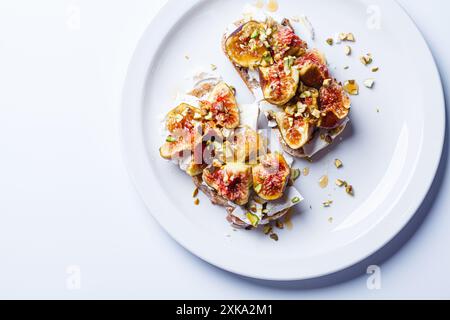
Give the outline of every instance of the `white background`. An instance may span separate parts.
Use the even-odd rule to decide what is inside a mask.
[[[450,298],[450,175],[448,171],[447,144],[436,181],[422,208],[407,228],[390,244],[374,256],[350,269],[325,278],[295,283],[274,283],[247,279],[227,273],[207,264],[181,248],[158,226],[141,202],[128,177],[121,155],[119,125],[121,91],[128,64],[141,34],[165,0],[0,0],[0,298],[114,298],[323,299],[362,298]],[[419,26],[431,48],[439,66],[447,96],[450,70],[449,2],[444,0],[399,0]],[[380,264],[382,273],[382,290],[367,290],[365,269],[372,264]]]

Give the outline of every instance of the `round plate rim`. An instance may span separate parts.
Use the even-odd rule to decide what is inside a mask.
[[[173,220],[168,220],[164,214],[152,209],[153,204],[147,200],[145,182],[138,172],[147,165],[146,160],[148,156],[142,148],[144,140],[142,127],[143,123],[141,110],[148,68],[142,68],[142,62],[147,60],[147,67],[150,67],[149,52],[152,58],[158,51],[160,41],[175,27],[178,19],[201,3],[206,0],[184,0],[181,4],[179,1],[169,0],[148,26],[137,47],[130,62],[122,93],[122,104],[120,116],[120,132],[122,153],[126,167],[137,191],[153,216],[169,235],[190,252],[211,264],[230,272],[251,278],[273,281],[294,281],[312,279],[332,274],[348,268],[366,259],[384,247],[408,224],[422,204],[431,187],[440,164],[445,140],[446,120],[445,100],[442,84],[436,63],[428,46],[422,34],[413,21],[402,7],[396,1],[392,1],[392,10],[396,10],[398,17],[414,31],[416,41],[424,57],[432,77],[427,79],[427,83],[436,91],[431,95],[436,97],[436,106],[441,106],[431,115],[435,124],[432,128],[434,137],[438,147],[432,155],[428,155],[428,164],[422,173],[424,179],[418,194],[409,206],[409,210],[403,214],[389,233],[381,237],[377,236],[370,240],[370,248],[361,253],[355,253],[344,262],[340,261],[307,273],[279,271],[271,271],[245,268],[229,262],[205,247],[191,232],[174,227]],[[149,43],[144,40],[151,36],[154,40],[156,27],[160,30],[167,30],[159,35],[160,40]]]

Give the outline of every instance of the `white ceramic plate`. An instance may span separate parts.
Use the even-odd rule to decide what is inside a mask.
[[[237,87],[239,103],[251,102],[251,96],[221,51],[220,42],[223,31],[231,22],[238,19],[245,3],[241,0],[213,0],[207,1],[186,0],[169,2],[144,33],[131,63],[123,95],[122,130],[124,155],[131,175],[148,208],[165,230],[184,247],[203,259],[223,269],[249,277],[273,280],[297,280],[313,278],[339,271],[360,261],[377,251],[394,237],[410,220],[429,190],[440,160],[445,130],[443,93],[439,75],[427,45],[411,20],[395,1],[333,0],[280,0],[278,14],[287,17],[306,14],[316,30],[316,41],[306,40],[326,53],[334,74],[339,80],[356,79],[361,85],[361,94],[353,98],[352,125],[346,132],[343,141],[323,155],[313,164],[297,160],[296,167],[310,167],[311,175],[298,179],[297,186],[306,199],[293,218],[294,229],[279,231],[280,241],[274,242],[259,232],[233,231],[225,220],[225,210],[211,205],[204,196],[200,206],[194,206],[192,197],[193,185],[189,178],[174,166],[159,157],[158,149],[163,141],[160,134],[161,118],[172,106],[175,93],[183,88],[185,76],[198,66],[217,65],[225,80]],[[329,36],[342,31],[355,33],[357,39],[350,57],[344,55],[342,45],[328,46],[324,41]],[[359,62],[358,56],[369,51],[374,57],[373,66],[380,66],[380,71],[374,74]],[[333,184],[337,177],[353,183],[356,194],[353,199]],[[330,186],[324,190],[318,187],[319,177],[329,174]],[[362,86],[363,79],[376,78],[375,88],[371,91]],[[337,157],[346,165],[338,171],[332,163]],[[324,209],[321,204],[327,200],[334,200],[332,208]]]

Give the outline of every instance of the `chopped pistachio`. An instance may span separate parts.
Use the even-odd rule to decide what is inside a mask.
[[[351,55],[352,50],[350,46],[345,46],[344,49],[344,51],[347,56]]]
[[[205,120],[209,120],[207,121],[212,120],[213,114],[212,116],[212,112],[210,112],[205,116]]]
[[[334,220],[333,217],[329,217],[328,220],[329,223],[333,223]]]
[[[311,113],[315,118],[319,119],[321,115],[321,112],[318,110],[316,109],[311,112]]]
[[[379,67],[374,67],[370,70],[373,72],[378,72],[379,71]]]
[[[368,65],[372,63],[373,61],[372,55],[368,54],[360,57],[360,61],[365,65]]]
[[[284,225],[281,221],[277,220],[275,223],[276,227],[279,229],[284,229]]]
[[[300,98],[305,99],[303,98],[308,98],[312,96],[311,91],[307,90],[308,91],[303,91],[305,92],[301,93]]]
[[[191,58],[187,55],[185,55],[185,59],[188,60]]]
[[[348,194],[352,196],[354,195],[354,190],[352,185],[347,185],[346,188],[347,195]]]
[[[335,43],[334,42],[333,38],[329,38],[327,39],[326,40],[327,44],[331,46]]]
[[[217,66],[215,64],[211,64],[211,68],[213,71],[217,70]]]
[[[292,199],[292,203],[295,204],[299,203],[301,201],[299,197],[295,197]]]
[[[338,167],[338,169],[343,167],[343,162],[341,160],[337,159],[335,159],[335,165],[337,169]]]
[[[288,118],[289,126],[292,127],[293,127],[294,123],[294,119],[291,117]]]
[[[259,35],[259,30],[257,29],[255,30],[254,30],[251,36],[252,39],[254,39],[258,37]]]
[[[284,70],[287,75],[289,75],[291,72],[291,68],[293,65],[295,61],[295,58],[291,56],[284,58]]]
[[[166,142],[168,142],[172,143],[177,141],[177,139],[171,136],[169,136],[166,138]]]
[[[336,184],[338,187],[342,187],[347,185],[348,184],[344,181],[340,179],[338,179],[336,180]]]
[[[353,33],[341,33],[339,34],[339,38],[342,42],[343,41],[355,42],[355,35],[354,37]]]
[[[246,215],[248,219],[253,227],[257,227],[260,221],[259,217],[252,213],[247,213]]]
[[[329,200],[327,202],[326,200],[323,204],[324,207],[326,208],[330,207],[333,203],[333,201]]]
[[[277,234],[274,233],[270,235],[270,238],[275,241],[279,241],[279,238]]]
[[[254,188],[254,189],[257,193],[261,192],[263,186],[261,184],[257,184]]]
[[[178,122],[178,123],[182,121],[183,121],[184,118],[182,114],[177,114],[175,117],[176,122]],[[186,114],[185,115],[186,117]]]
[[[290,171],[292,171],[291,173],[293,181],[295,181],[299,178],[301,173],[300,170],[301,169],[293,169]]]
[[[323,86],[325,87],[329,87],[331,85],[332,81],[332,79],[325,79],[323,82]]]
[[[200,114],[196,112],[194,115],[194,120],[200,120],[202,118],[201,114]]]
[[[271,225],[268,224],[263,227],[263,232],[265,235],[269,235],[272,231],[273,229]]]
[[[364,81],[364,85],[368,88],[371,88],[369,89],[373,88],[374,84],[375,84],[375,80],[371,78],[372,79],[368,79]]]
[[[355,42],[356,38],[355,40],[355,37],[353,33],[348,33],[347,36],[346,40],[351,42]]]

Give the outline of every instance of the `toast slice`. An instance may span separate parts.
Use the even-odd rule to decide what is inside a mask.
[[[208,131],[203,130],[200,143],[196,139],[195,146],[200,145],[209,150],[213,149],[213,158],[223,164],[236,163],[235,169],[239,172],[239,168],[244,167],[248,168],[247,176],[250,176],[250,184],[253,180],[251,165],[241,165],[237,163],[252,163],[253,159],[258,159],[258,155],[267,152],[267,141],[250,127],[241,125],[234,129],[228,129],[222,125],[218,128],[214,127],[214,119],[206,122]],[[216,162],[209,166],[205,160],[204,149],[195,147],[203,152],[203,164],[193,166],[196,156],[190,154],[185,158],[171,159],[184,171],[191,177],[195,186],[210,199],[212,204],[223,207],[227,214],[227,219],[235,228],[252,229],[283,217],[290,210],[282,207],[278,210],[276,205],[270,215],[263,215],[260,209],[261,216],[258,216],[257,223],[248,216],[249,208],[249,203],[255,201],[256,195],[251,185],[247,186],[249,193],[242,198],[236,198],[236,202],[229,201],[230,197],[226,197],[211,186],[212,182],[206,183],[205,174]],[[201,79],[192,90],[187,93],[185,97],[180,97],[177,101],[178,107],[172,110],[166,119],[172,126],[179,126],[187,122],[195,120],[195,116],[202,115],[204,99],[209,99],[217,93],[218,89],[223,88],[229,94],[236,96],[232,87],[226,86],[221,79]],[[217,149],[216,144],[225,141],[225,132],[232,132],[233,142],[226,142]],[[234,157],[230,160],[225,146],[229,145]],[[170,138],[178,137],[168,127]],[[177,143],[173,140],[168,139],[165,144]],[[214,134],[215,140],[210,140],[209,133]],[[233,98],[226,101],[236,102]],[[219,101],[224,101],[222,94]],[[228,89],[232,90],[231,94]]]

